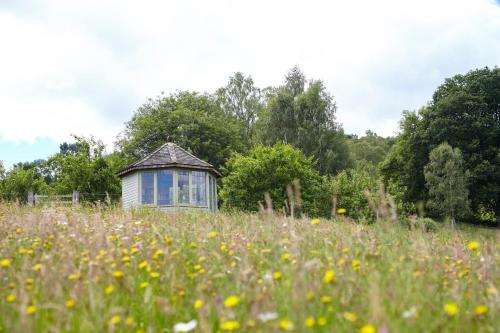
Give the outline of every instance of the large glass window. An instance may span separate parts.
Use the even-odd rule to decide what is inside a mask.
[[[145,171],[141,172],[141,200],[142,204],[153,204],[154,202],[154,175],[152,171]]]
[[[185,204],[189,204],[189,171],[183,171],[179,170],[178,173],[178,203]]]
[[[159,170],[157,174],[157,197],[158,205],[173,205],[173,170]]]
[[[206,206],[206,181],[205,172],[199,171],[192,171],[191,176],[192,174],[192,204],[198,206]]]

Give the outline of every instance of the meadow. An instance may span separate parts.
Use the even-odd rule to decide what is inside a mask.
[[[493,229],[481,229],[463,225],[453,234],[447,226],[439,226],[435,232],[426,232],[385,221],[369,225],[339,217],[333,220],[283,217],[271,214],[202,214],[188,213],[169,215],[154,211],[126,211],[116,208],[30,208],[14,204],[0,204],[0,332],[230,332],[401,332],[499,332],[500,286],[500,231]]]

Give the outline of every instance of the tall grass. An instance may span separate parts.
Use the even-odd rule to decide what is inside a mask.
[[[0,204],[0,327],[3,332],[172,332],[175,324],[196,320],[195,332],[216,332],[226,330],[245,332],[356,332],[360,330],[386,332],[499,332],[500,231],[463,228],[453,234],[445,227],[433,233],[406,229],[396,224],[383,221],[370,225],[359,224],[347,219],[325,220],[291,219],[270,214],[248,215],[197,214],[191,213],[168,215],[155,211],[124,211],[119,209],[83,208],[28,208],[18,205]]]

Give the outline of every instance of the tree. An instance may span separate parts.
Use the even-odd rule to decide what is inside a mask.
[[[445,142],[461,150],[464,162],[464,168],[470,171],[470,200],[472,212],[483,210],[493,213],[499,221],[500,219],[500,69],[485,68],[469,72],[464,75],[458,75],[446,80],[434,93],[432,101],[418,112],[405,112],[401,124],[401,132],[383,164],[382,169],[386,182],[389,180],[398,185],[407,189],[406,200],[410,202],[427,199],[428,193],[425,186],[424,167],[428,163],[430,150]]]
[[[75,144],[70,144],[72,150],[61,149],[61,152],[49,158],[47,162],[50,166],[54,174],[55,181],[53,185],[54,190],[60,194],[68,194],[75,190],[79,191],[82,195],[84,199],[92,202],[105,200],[108,194],[112,198],[116,199],[120,196],[121,190],[120,180],[115,174],[119,169],[126,165],[125,159],[118,163],[116,156],[109,157],[105,155],[104,151],[105,147],[102,141],[96,140],[92,137],[86,138],[74,136]],[[110,167],[109,162],[113,163],[114,168]],[[61,147],[68,147],[64,143]]]
[[[346,144],[343,131],[337,123],[335,119],[336,105],[332,97],[326,90],[322,82],[313,80],[309,82],[307,89],[305,89],[306,82],[305,75],[295,66],[287,75],[285,84],[274,92],[269,99],[267,105],[267,123],[264,130],[264,144],[270,145],[281,141],[292,145],[300,149],[308,156],[312,156],[320,173],[325,174],[333,174],[349,165],[348,148]]]
[[[307,158],[302,152],[286,144],[278,143],[271,147],[259,146],[252,148],[247,157],[237,153],[227,161],[227,174],[222,180],[222,188],[220,192],[220,196],[226,209],[239,209],[247,211],[258,211],[259,202],[264,200],[264,193],[268,192],[275,208],[282,209],[288,197],[287,192],[287,186],[293,183],[297,178],[300,182],[303,211],[312,216],[329,216],[331,208],[331,194],[327,180],[314,170],[311,158]]]
[[[151,100],[139,108],[130,121],[126,123],[126,128],[117,144],[127,158],[136,159],[143,157],[166,142],[173,142],[186,149],[195,155],[207,161],[218,168],[222,165],[232,152],[242,152],[246,149],[241,135],[242,131],[241,123],[231,115],[224,113],[217,104],[214,97],[209,95],[202,95],[192,92],[181,92],[167,97],[160,97],[155,100]]]
[[[26,203],[28,192],[33,191],[37,193],[45,193],[48,187],[42,178],[37,178],[35,170],[33,168],[25,169],[19,166],[15,166],[7,172],[1,182],[0,191],[0,198],[4,200],[11,201],[18,200]]]
[[[225,87],[218,89],[216,93],[218,101],[223,111],[233,116],[243,124],[243,136],[245,143],[249,146],[251,145],[253,136],[253,127],[258,117],[259,112],[263,106],[263,102],[261,92],[259,88],[255,87],[253,80],[250,76],[246,77],[239,71],[229,78],[229,82]]]
[[[425,167],[424,173],[430,199],[428,205],[442,214],[448,214],[451,218],[452,228],[455,229],[455,218],[462,216],[467,212],[469,207],[467,183],[468,173],[463,170],[463,161],[461,151],[457,148],[453,149],[449,144],[443,143],[431,151],[430,156],[430,161]]]
[[[347,141],[349,147],[350,157],[353,162],[362,161],[370,162],[377,165],[385,159],[391,147],[394,143],[395,139],[391,137],[386,138],[379,136],[375,133],[369,130],[368,130],[363,137],[359,138],[356,136],[351,136]]]

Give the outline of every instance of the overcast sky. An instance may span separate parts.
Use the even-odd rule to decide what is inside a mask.
[[[0,158],[8,167],[17,161],[44,158],[58,150],[58,143],[69,139],[71,133],[100,138],[110,147],[135,110],[150,97],[187,89],[209,93],[226,84],[228,77],[238,70],[251,76],[259,87],[282,84],[285,72],[297,64],[309,78],[322,79],[339,106],[337,117],[347,133],[363,134],[368,128],[386,137],[397,131],[402,109],[417,109],[429,101],[435,88],[447,77],[485,66],[493,67],[500,64],[500,8],[495,0],[457,0],[277,1],[206,1],[119,1],[87,0],[83,1],[49,0],[40,1],[0,0]]]

